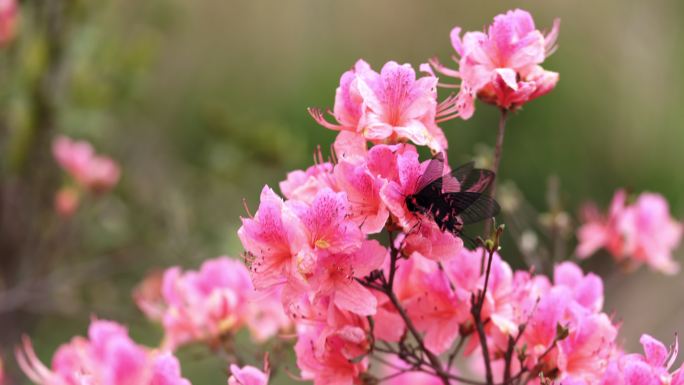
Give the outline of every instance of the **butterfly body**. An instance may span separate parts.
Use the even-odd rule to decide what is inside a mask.
[[[461,166],[448,173],[444,173],[444,156],[440,153],[430,161],[426,169],[419,179],[414,193],[407,196],[405,202],[408,210],[416,214],[429,217],[435,222],[441,231],[447,231],[456,235],[460,235],[465,225],[478,222],[496,215],[500,210],[499,206],[487,191],[494,180],[495,174],[488,170],[474,168],[472,163]]]

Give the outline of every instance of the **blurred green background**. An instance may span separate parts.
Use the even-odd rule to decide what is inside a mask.
[[[548,177],[558,176],[563,206],[574,215],[580,203],[592,198],[605,207],[617,187],[660,192],[670,200],[675,217],[684,217],[684,125],[682,61],[684,57],[684,2],[676,0],[530,1],[464,1],[352,0],[340,1],[192,0],[108,1],[93,3],[78,1],[68,20],[71,26],[66,37],[53,132],[91,140],[97,149],[121,162],[124,176],[114,194],[90,203],[69,222],[50,222],[61,242],[29,257],[18,271],[16,281],[34,280],[76,266],[83,273],[58,277],[51,293],[38,292],[22,305],[0,310],[9,331],[3,340],[6,355],[18,331],[31,332],[41,357],[47,358],[57,345],[84,331],[91,315],[127,322],[135,339],[153,346],[161,332],[144,320],[130,300],[130,290],[150,269],[178,264],[194,268],[201,260],[223,254],[238,256],[242,250],[236,235],[244,197],[254,210],[263,184],[276,186],[289,170],[310,166],[315,145],[329,146],[335,134],[317,125],[306,113],[306,106],[332,106],[339,76],[361,57],[378,69],[389,59],[417,65],[436,55],[447,63],[452,52],[448,33],[456,24],[467,30],[480,30],[497,14],[519,6],[531,12],[539,28],[548,30],[555,16],[562,19],[558,50],[543,66],[560,73],[560,82],[554,92],[531,103],[510,119],[500,174],[503,180],[512,180],[533,206],[545,212]],[[681,298],[666,299],[664,294],[684,290],[681,277],[664,278],[645,269],[629,276],[615,273],[605,257],[586,265],[607,275],[607,308],[623,319],[622,340],[628,348],[636,348],[639,334],[646,331],[668,342],[675,331],[684,331],[684,309]],[[32,118],[30,85],[43,68],[45,46],[39,24],[30,12],[37,2],[21,1],[22,17],[19,37],[2,53],[3,162],[8,175],[18,175]],[[451,162],[463,162],[482,152],[479,145],[493,145],[498,110],[480,103],[471,121],[451,121],[441,125],[448,136]],[[224,365],[199,347],[182,351],[183,370],[195,384],[225,384]]]

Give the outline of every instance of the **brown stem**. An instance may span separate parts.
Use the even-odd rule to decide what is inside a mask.
[[[475,326],[480,342],[485,365],[486,383],[488,385],[494,385],[494,382],[488,346],[481,313],[483,308],[489,281],[494,253],[498,247],[498,238],[501,234],[497,232],[494,244],[488,247],[488,258],[484,286],[482,292],[477,296],[473,296],[471,309],[471,313],[473,317]]]
[[[504,374],[504,384],[510,384],[511,380],[511,367],[514,350],[516,344],[516,340],[511,336],[509,336],[508,344],[507,349],[504,356],[505,363]]]
[[[474,303],[471,309],[471,313],[473,317],[476,329],[481,345],[482,352],[485,365],[486,383],[488,385],[494,385],[492,370],[488,346],[486,336],[484,329],[484,324],[481,317],[482,304],[474,300]]]
[[[391,247],[390,277],[388,283],[384,285],[384,291],[401,317],[409,331],[418,344],[419,347],[427,357],[436,374],[442,381],[446,385],[450,385],[449,374],[445,370],[438,356],[426,348],[423,339],[405,310],[401,305],[398,299],[392,289],[393,277],[397,267],[396,264],[398,256],[398,251],[392,244]]]
[[[496,142],[495,146],[494,161],[492,170],[495,176],[490,189],[490,196],[495,198],[497,183],[499,177],[498,173],[503,152],[503,148],[506,124],[508,115],[508,110],[502,109],[500,110],[501,112],[498,127]],[[485,239],[489,238],[494,222],[492,217],[485,222],[484,229],[484,235]],[[484,264],[484,254],[481,263],[481,271]]]
[[[495,150],[494,156],[493,171],[497,176],[494,180],[492,184],[491,195],[494,196],[495,194],[499,168],[503,152],[503,148],[505,132],[506,125],[508,114],[507,110],[502,109],[499,121]]]

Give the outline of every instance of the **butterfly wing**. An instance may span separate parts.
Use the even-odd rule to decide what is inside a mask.
[[[466,192],[457,192],[444,194],[444,200],[448,205],[453,215],[458,215],[461,219],[464,225],[475,223],[495,216],[500,212],[500,207],[496,201],[487,194],[483,193],[464,191]]]
[[[495,178],[494,172],[484,169],[478,169],[474,168],[474,163],[471,162],[457,168],[442,178],[442,188],[444,193],[463,192],[471,192],[482,193],[488,190]]]
[[[429,162],[425,170],[419,178],[416,184],[416,192],[419,193],[424,190],[429,186],[433,189],[435,183],[440,182],[444,174],[444,167],[445,159],[443,153],[440,152],[433,157]],[[440,187],[441,190],[441,184]]]

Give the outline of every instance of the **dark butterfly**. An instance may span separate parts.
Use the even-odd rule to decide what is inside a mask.
[[[405,202],[411,212],[431,217],[442,231],[448,231],[456,235],[460,235],[464,225],[475,223],[496,216],[500,210],[498,203],[489,195],[488,190],[495,178],[495,174],[489,170],[474,168],[473,161],[455,169],[449,173],[445,174],[444,169],[445,160],[443,154],[439,153],[429,162],[425,171],[420,177],[417,182],[416,192],[406,197]]]

